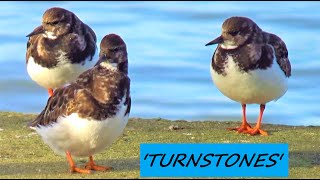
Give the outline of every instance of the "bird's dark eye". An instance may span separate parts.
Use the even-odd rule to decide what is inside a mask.
[[[110,49],[110,52],[115,52],[119,50],[118,46],[117,48],[114,48]]]
[[[238,32],[240,31],[232,31],[228,33],[231,34],[229,35],[235,36],[240,33]]]
[[[59,21],[55,21],[53,22],[48,22],[45,24],[51,25],[55,25],[59,23]]]

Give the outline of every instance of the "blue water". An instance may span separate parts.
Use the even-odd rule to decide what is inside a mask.
[[[124,39],[127,45],[129,58],[129,73],[132,84],[131,88],[132,102],[131,117],[179,119],[192,120],[232,120],[241,122],[241,106],[221,94],[213,84],[210,76],[209,67],[215,46],[205,47],[205,44],[220,34],[221,25],[225,19],[231,16],[247,16],[254,20],[263,30],[277,34],[286,42],[292,67],[292,76],[289,80],[289,90],[283,97],[276,102],[268,102],[263,122],[275,124],[298,125],[320,125],[319,97],[320,75],[319,43],[320,13],[320,2],[314,2],[151,2],[0,2],[0,111],[14,111],[28,113],[39,113],[45,106],[48,96],[47,91],[39,86],[30,79],[26,71],[25,56],[27,38],[25,36],[40,24],[43,12],[50,7],[57,6],[71,10],[96,32],[99,44],[104,35],[111,33],[117,33]],[[259,112],[259,105],[247,105],[249,122],[255,122]]]

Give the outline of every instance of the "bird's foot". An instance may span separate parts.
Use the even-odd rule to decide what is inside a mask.
[[[54,92],[52,88],[50,88],[48,89],[49,97],[50,97],[54,95]]]
[[[240,127],[234,128],[227,128],[227,130],[232,131],[237,131],[239,133],[244,133],[244,132],[252,130],[251,126],[247,123],[242,124]]]
[[[265,131],[257,127],[254,128],[249,130],[247,130],[243,132],[251,135],[259,135],[259,134],[263,136],[268,136],[268,133]]]
[[[92,172],[91,170],[78,168],[76,167],[71,167],[70,172],[73,173],[89,174],[93,173]]]
[[[114,169],[113,168],[109,166],[99,166],[94,164],[88,163],[85,167],[85,169],[89,170],[102,171],[106,171]]]

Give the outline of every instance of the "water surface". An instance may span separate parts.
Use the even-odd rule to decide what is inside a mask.
[[[266,123],[292,125],[320,125],[320,113],[318,104],[320,100],[319,92],[320,78],[319,74],[320,66],[319,53],[320,3],[315,2],[172,2],[0,2],[0,110],[5,111],[14,111],[28,113],[39,113],[45,106],[48,96],[47,91],[31,80],[26,72],[25,55],[27,38],[25,36],[40,24],[43,12],[50,7],[57,6],[71,10],[82,20],[95,30],[99,43],[103,36],[109,33],[117,33],[125,40],[128,49],[129,63],[129,73],[131,80],[132,105],[131,117],[154,118],[160,117],[175,120],[181,119],[190,120],[232,120],[241,122],[241,106],[221,94],[213,84],[210,76],[209,67],[215,46],[205,47],[204,45],[220,34],[221,25],[225,19],[231,16],[247,16],[254,20],[263,30],[277,34],[286,42],[292,67],[292,76],[289,80],[289,90],[283,97],[276,102],[268,102],[263,122]],[[255,122],[259,112],[259,105],[247,105],[249,122]]]

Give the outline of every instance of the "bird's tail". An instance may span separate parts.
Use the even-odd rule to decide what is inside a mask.
[[[42,111],[37,117],[29,122],[28,121],[27,127],[32,128],[30,129],[35,129],[38,125],[40,121],[43,117],[45,113],[45,111]]]

